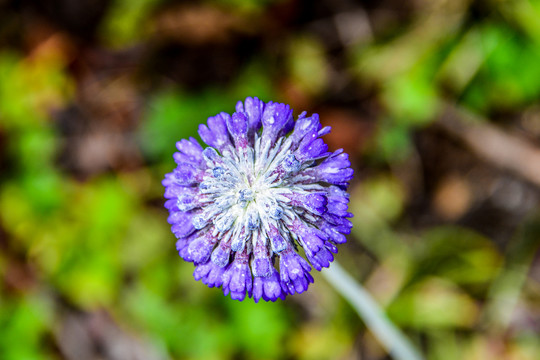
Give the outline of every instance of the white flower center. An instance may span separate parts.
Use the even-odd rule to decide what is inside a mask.
[[[291,200],[286,195],[293,193],[304,194],[318,185],[304,185],[297,183],[295,176],[301,165],[290,151],[291,141],[279,139],[271,150],[269,144],[263,144],[257,135],[254,148],[237,149],[230,147],[220,156],[213,152],[205,156],[209,167],[200,186],[201,199],[203,212],[192,220],[196,229],[201,229],[211,222],[214,226],[213,234],[220,237],[222,241],[232,239],[232,250],[237,251],[242,250],[247,243],[251,246],[255,246],[255,240],[261,238],[265,245],[269,236],[258,236],[270,231],[271,226],[275,227],[284,235],[289,233],[288,227],[301,211],[290,204]]]

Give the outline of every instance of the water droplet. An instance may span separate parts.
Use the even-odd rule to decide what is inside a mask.
[[[280,220],[281,219],[283,215],[283,211],[281,207],[277,206],[270,208],[269,215],[270,217],[276,220]]]
[[[295,154],[289,154],[283,159],[282,163],[282,167],[288,172],[295,172],[299,170],[301,166],[300,160],[299,162],[294,155]]]
[[[247,229],[252,230],[252,231],[257,229],[259,226],[259,224],[260,220],[257,212],[253,210],[248,213]]]
[[[207,222],[202,215],[197,215],[193,217],[192,222],[192,223],[195,228],[195,229],[199,230],[205,227],[207,223]]]
[[[231,249],[236,252],[244,250],[243,249],[245,244],[245,240],[243,237],[239,236],[238,236],[234,238],[231,244]]]
[[[214,220],[214,224],[216,228],[219,232],[224,232],[230,229],[235,219],[232,215],[228,214],[223,214],[223,215],[219,217]]]
[[[277,253],[281,252],[287,248],[287,243],[285,239],[280,235],[276,235],[271,239],[272,249],[273,252]]]
[[[212,171],[214,177],[218,179],[222,178],[226,172],[224,168],[222,167],[216,166]]]
[[[255,194],[253,190],[251,189],[243,189],[239,191],[239,201],[244,202],[252,201],[255,197]]]
[[[187,195],[181,195],[177,200],[177,206],[180,211],[186,211],[190,210],[194,208],[196,204],[194,202],[194,197]]]
[[[202,153],[206,161],[214,162],[218,162],[222,159],[221,158],[215,149],[211,147],[208,147],[204,149]]]

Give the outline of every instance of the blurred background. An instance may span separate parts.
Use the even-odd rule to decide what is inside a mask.
[[[309,291],[275,303],[238,302],[192,279],[193,265],[179,259],[163,205],[161,178],[172,169],[176,141],[196,134],[197,125],[220,111],[233,112],[235,103],[247,96],[290,103],[298,116],[301,111],[316,112],[334,131],[325,137],[331,149],[346,148],[357,174],[350,188],[354,227],[348,243],[341,247],[336,259],[372,293],[391,318],[430,359],[540,359],[540,0],[366,0],[215,0],[199,1],[137,0],[0,0],[0,360],[50,359],[386,359],[390,358],[351,308],[317,272]]]

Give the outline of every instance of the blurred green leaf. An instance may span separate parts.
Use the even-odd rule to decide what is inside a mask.
[[[209,92],[195,96],[189,96],[173,90],[169,90],[156,95],[152,100],[148,108],[148,112],[146,116],[147,120],[140,131],[143,149],[150,157],[154,158],[158,157],[162,159],[170,158],[175,149],[174,144],[183,138],[198,137],[197,132],[199,123],[205,123],[207,118],[227,109],[234,109],[234,103],[229,103],[221,96],[214,92]]]
[[[62,245],[64,249],[61,262],[55,270],[54,275],[60,286],[72,300],[86,307],[104,303],[110,303],[116,297],[122,276],[122,269],[117,261],[117,254],[121,248],[123,238],[126,234],[129,222],[135,209],[133,195],[126,192],[120,183],[112,179],[104,178],[79,188],[72,198],[74,202],[72,218],[79,226],[73,237],[65,239],[57,238],[57,246]]]
[[[114,0],[107,14],[100,30],[102,39],[111,46],[117,47],[130,45],[144,37],[145,33],[149,31],[150,23],[149,12],[159,3],[154,0]]]
[[[422,278],[436,275],[452,281],[458,284],[475,284],[479,290],[479,285],[489,283],[497,274],[500,268],[502,259],[498,251],[490,240],[471,230],[463,228],[450,226],[442,226],[430,230],[423,234],[423,241],[417,244],[415,268],[408,283],[412,283]]]
[[[288,58],[288,65],[292,80],[294,85],[300,87],[305,92],[312,95],[316,95],[322,92],[326,86],[328,81],[328,68],[327,61],[325,57],[325,51],[321,43],[314,38],[306,37],[301,37],[292,40],[289,47]]]
[[[145,286],[137,286],[128,293],[126,299],[127,308],[135,321],[149,331],[149,335],[154,336],[163,341],[173,354],[177,356],[199,359],[217,359],[228,358],[234,346],[235,338],[230,337],[230,324],[223,323],[220,318],[221,312],[207,303],[188,304],[177,298],[173,300],[168,300],[160,293],[149,289]]]
[[[218,5],[227,7],[235,12],[250,13],[255,12],[259,12],[264,11],[265,7],[271,4],[276,3],[282,2],[284,0],[211,0],[208,2]]]
[[[537,211],[522,223],[506,250],[506,255],[504,267],[501,267],[500,271],[492,283],[489,292],[488,301],[484,308],[486,321],[494,331],[504,333],[511,324],[524,290],[524,287],[528,280],[528,275],[531,270],[531,266],[534,262],[534,258],[540,248],[540,213]]]
[[[382,175],[368,180],[361,184],[360,189],[354,194],[361,198],[353,198],[354,203],[350,206],[360,205],[368,207],[378,217],[390,223],[395,220],[402,214],[405,197],[405,193],[402,185],[396,178]]]
[[[306,323],[304,326],[293,333],[293,337],[289,339],[289,343],[295,358],[305,360],[322,360],[327,359],[342,358],[346,357],[352,342],[351,334],[347,333],[344,328],[337,326],[325,326],[321,324],[313,323]]]
[[[404,200],[404,190],[399,182],[393,177],[379,176],[371,179],[357,186],[351,197],[349,211],[355,215],[351,220],[353,225],[352,234],[368,249],[395,272],[404,276],[407,272],[411,259],[410,249],[403,237],[392,230],[391,223],[397,219],[403,210]]]
[[[407,158],[410,154],[412,148],[411,131],[408,126],[400,124],[396,124],[392,121],[388,120],[383,120],[379,122],[379,126],[375,138],[375,147],[373,157],[379,161],[383,160],[391,163],[401,161]]]
[[[459,337],[450,329],[430,329],[428,336],[430,345],[429,348],[429,359],[438,360],[451,360],[464,358],[464,350]]]
[[[44,337],[51,325],[53,320],[51,307],[48,301],[39,295],[35,294],[29,294],[29,295],[11,299],[12,301],[0,303],[0,358],[7,360],[34,359],[47,359],[51,357],[44,351]]]
[[[540,48],[534,43],[508,27],[498,24],[484,28],[484,36],[489,36],[496,44],[492,51],[464,94],[463,101],[468,105],[480,111],[487,112],[496,109],[509,109],[521,106],[537,99],[540,94],[540,84],[536,79],[540,78]]]
[[[179,90],[169,89],[155,95],[151,100],[145,116],[146,120],[140,129],[139,134],[144,152],[152,159],[172,162],[172,153],[175,149],[174,145],[177,141],[191,137],[199,138],[197,131],[199,124],[206,123],[208,117],[224,112],[233,113],[237,102],[249,96],[256,96],[268,101],[264,96],[270,97],[272,91],[268,73],[264,71],[263,65],[256,62],[247,67],[234,84],[228,90],[212,88],[197,94],[189,94]]]
[[[149,336],[154,336],[156,340],[160,339],[170,346],[171,338],[173,336],[177,337],[180,342],[186,338],[180,335],[182,327],[182,320],[165,298],[151,291],[143,286],[138,286],[127,291],[123,300],[126,306],[128,312],[127,317],[147,330]]]
[[[537,21],[540,16],[540,1],[536,0],[517,0],[513,1],[503,2],[501,8],[501,12],[516,22],[519,27],[523,30],[538,43],[540,43],[540,22]]]
[[[491,24],[485,24],[473,28],[466,32],[461,38],[457,39],[457,43],[453,46],[441,67],[437,76],[438,80],[451,89],[457,94],[461,94],[483,65],[494,49],[497,45],[499,39]]]
[[[231,313],[231,331],[240,335],[236,339],[236,344],[248,354],[248,358],[255,359],[270,359],[283,358],[285,349],[282,345],[284,340],[284,330],[288,327],[287,316],[280,301],[273,303],[266,303],[262,301],[256,305],[252,300],[242,302],[232,301],[227,301],[227,306]]]
[[[34,128],[30,130],[22,132],[19,137],[15,137],[16,141],[13,145],[14,149],[10,150],[17,154],[21,161],[19,165],[25,171],[34,172],[32,173],[40,172],[45,169],[50,169],[53,164],[54,157],[56,154],[58,143],[56,135],[51,128],[45,127],[47,128]]]
[[[422,70],[411,71],[405,74],[392,79],[385,84],[382,96],[384,102],[397,122],[407,125],[422,125],[431,122],[439,107],[438,95],[434,79],[434,74],[430,72],[425,72],[424,64],[420,67]]]
[[[390,305],[387,309],[387,311],[392,320],[401,325],[421,329],[430,329],[463,327],[467,328],[473,326],[476,321],[478,313],[478,309],[474,300],[456,286],[450,282],[441,278],[428,278],[410,287],[398,296]]]
[[[20,55],[10,52],[0,52],[0,99],[0,126],[14,130],[22,130],[34,127],[34,131],[39,129],[46,124],[47,112],[56,107],[63,105],[73,92],[73,82],[64,72],[65,60],[58,49],[51,49],[53,54],[37,54],[32,58],[23,59]]]
[[[246,65],[242,72],[238,76],[235,81],[230,90],[230,101],[235,102],[241,100],[243,101],[246,97],[257,97],[264,101],[277,101],[276,95],[273,82],[273,76],[274,76],[271,65],[260,59],[258,59]]]
[[[156,212],[147,209],[137,213],[133,217],[130,221],[126,235],[122,245],[123,249],[120,254],[123,263],[127,269],[138,269],[157,259],[162,260],[165,254],[175,251],[174,237],[170,232],[167,221],[163,221],[165,216],[164,212]]]

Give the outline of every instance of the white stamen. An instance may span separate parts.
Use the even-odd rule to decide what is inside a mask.
[[[236,149],[228,146],[223,152],[221,157],[215,150],[207,150],[206,161],[212,165],[205,173],[203,181],[200,185],[200,193],[204,195],[204,213],[193,219],[193,223],[196,228],[201,228],[211,221],[215,226],[213,233],[232,238],[231,249],[235,251],[241,251],[247,246],[250,250],[256,245],[252,242],[259,239],[268,245],[270,226],[277,228],[285,240],[295,236],[288,229],[295,219],[312,220],[310,214],[306,214],[302,207],[293,207],[289,198],[284,194],[305,194],[323,188],[319,185],[300,183],[306,178],[296,172],[306,165],[298,162],[293,169],[283,168],[284,161],[292,161],[291,140],[287,138],[279,138],[273,146],[269,141],[261,141],[260,134],[254,134],[254,147]],[[272,124],[273,119],[267,121]]]

